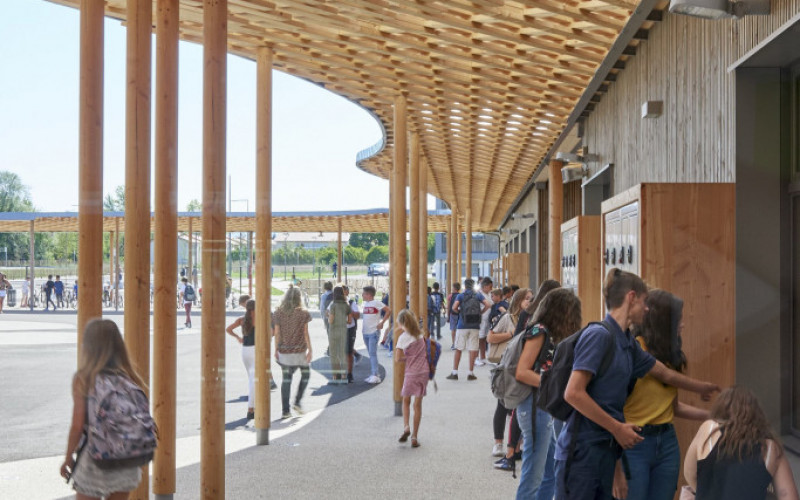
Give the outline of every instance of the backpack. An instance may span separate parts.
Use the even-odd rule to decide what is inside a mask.
[[[460,310],[463,326],[465,328],[475,329],[480,327],[482,314],[481,313],[481,302],[473,291],[463,293],[463,303],[460,304]]]
[[[433,314],[439,315],[441,311],[442,299],[443,301],[442,295],[438,292],[433,292],[429,297],[429,308]]]
[[[429,380],[433,380],[436,370],[437,365],[442,351],[441,344],[438,342],[429,338],[424,338],[426,345],[426,354],[428,362],[429,368]]]
[[[509,342],[497,366],[491,370],[491,389],[493,394],[506,409],[514,409],[533,392],[533,387],[517,380],[516,375],[517,368],[524,345],[524,334],[516,334]]]
[[[190,286],[188,283],[185,287],[184,292],[184,300],[186,301],[190,301],[192,302],[196,300],[196,294],[194,289],[191,284]]]
[[[564,394],[573,369],[575,354],[575,348],[585,330],[591,325],[601,325],[610,333],[610,326],[605,322],[592,322],[578,332],[561,341],[556,348],[552,366],[547,370],[542,372],[538,394],[537,406],[557,419],[564,421],[568,419],[574,410],[572,406],[564,400]],[[613,336],[609,342],[597,373],[593,379],[594,380],[607,370],[614,357],[614,345]]]
[[[157,427],[150,414],[147,396],[139,386],[125,376],[100,374],[96,378],[94,390],[87,399],[86,450],[100,469],[114,469],[146,465],[152,460],[157,443]]]
[[[333,293],[329,293],[328,295],[323,298],[323,308],[326,312],[330,305],[333,301]]]

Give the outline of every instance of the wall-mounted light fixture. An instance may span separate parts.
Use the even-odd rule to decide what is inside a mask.
[[[740,0],[736,1],[722,0],[671,0],[669,10],[671,13],[680,14],[707,19],[722,19],[735,17],[739,18],[749,15],[770,15],[770,0]]]
[[[594,162],[599,161],[599,155],[595,154],[588,154],[580,155],[576,153],[560,152],[556,152],[556,159],[564,162],[568,164],[571,163],[581,163]]]
[[[525,214],[519,213],[512,213],[511,219],[526,219],[535,217],[535,214],[531,213],[523,213]]]
[[[578,180],[583,178],[588,177],[589,171],[588,167],[584,163],[576,166],[566,166],[561,169],[562,181],[564,184]]]

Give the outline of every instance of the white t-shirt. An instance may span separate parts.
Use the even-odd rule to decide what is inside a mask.
[[[380,314],[385,305],[380,301],[372,299],[374,300],[364,302],[361,314],[364,334],[370,334],[378,331],[378,324],[381,318]]]
[[[355,313],[359,313],[359,308],[357,303],[354,299],[351,304],[351,312]],[[354,314],[352,321],[348,322],[347,327],[348,328],[350,328],[356,326],[355,314]]]
[[[421,336],[416,338],[411,335],[407,332],[403,332],[398,339],[396,348],[405,350],[408,346],[422,338]]]
[[[182,296],[180,297],[185,297],[185,293],[186,285],[182,281],[179,285],[179,292]],[[183,303],[184,305],[188,303],[189,304],[193,303],[192,302],[192,301],[185,300],[185,298],[184,298]]]

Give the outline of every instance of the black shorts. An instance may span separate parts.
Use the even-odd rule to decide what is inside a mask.
[[[357,326],[348,328],[347,349],[347,354],[349,355],[354,353],[354,346],[357,334]]]

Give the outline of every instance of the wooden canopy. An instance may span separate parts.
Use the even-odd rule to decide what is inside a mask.
[[[338,232],[340,223],[342,232],[389,232],[388,210],[364,210],[366,211],[273,213],[272,232]],[[34,220],[35,232],[78,232],[78,213],[51,213],[19,212],[17,213],[0,213],[0,232],[28,232],[30,228],[30,221]],[[226,228],[228,232],[244,232],[255,231],[255,213],[238,212],[228,213]],[[202,228],[202,213],[181,212],[178,217],[178,231],[185,232],[189,231],[189,221],[191,218],[193,231],[200,232]],[[121,212],[105,212],[103,221],[104,231],[116,231],[118,222],[121,233],[125,231],[125,214]],[[429,214],[428,219],[428,231],[433,232],[446,232],[449,226],[449,216]],[[153,216],[151,216],[151,232],[155,229]]]
[[[429,170],[429,192],[454,207],[471,207],[473,231],[496,229],[517,195],[567,125],[567,121],[640,1],[636,0],[229,0],[228,43],[230,52],[255,60],[258,47],[269,46],[274,50],[274,67],[314,82],[362,105],[376,115],[384,127],[386,139],[359,158],[359,166],[369,172],[388,179],[393,147],[392,102],[401,93],[408,101],[409,130],[420,133],[422,161]],[[180,0],[180,31],[182,39],[202,42],[202,0]],[[106,0],[106,15],[123,21],[126,17],[126,0]],[[80,0],[51,0],[78,8]]]

